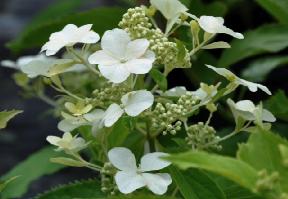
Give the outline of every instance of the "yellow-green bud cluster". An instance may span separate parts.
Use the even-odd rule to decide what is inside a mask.
[[[217,141],[219,138],[220,137],[216,136],[216,132],[214,128],[210,126],[206,125],[202,122],[197,123],[199,124],[192,125],[188,127],[187,132],[187,136],[185,139],[188,145],[189,145],[193,148],[191,149],[199,149],[203,150],[212,149],[220,150],[222,146],[218,145]],[[214,143],[215,141],[215,144],[208,144],[210,143]]]
[[[174,135],[179,131],[181,130],[181,126],[182,124],[181,120],[186,118],[186,115],[190,112],[191,112],[193,108],[199,101],[197,97],[193,96],[191,92],[187,92],[186,94],[181,96],[177,102],[178,103],[168,103],[164,104],[160,103],[157,103],[155,108],[151,114],[152,120],[152,128],[156,130],[163,129],[163,134],[165,135],[169,133],[170,134]]]
[[[288,194],[286,193],[282,193],[280,197],[280,199],[288,199]]]
[[[175,67],[173,66],[189,67],[191,66],[189,54],[187,48],[184,60],[177,60],[178,52],[177,44],[168,40],[168,39],[159,28],[152,28],[153,25],[149,22],[149,18],[146,15],[146,7],[137,7],[128,9],[127,13],[124,14],[119,26],[123,29],[128,32],[133,39],[144,38],[148,39],[150,43],[150,48],[156,55],[156,63],[161,64],[168,66]]]
[[[96,97],[93,99],[94,104],[101,106],[105,106],[115,102],[116,103],[118,103],[122,96],[131,90],[127,87],[122,85],[106,85],[108,86],[103,86],[103,88],[97,89],[93,91],[93,95]]]
[[[112,164],[110,162],[106,162],[103,167],[101,171],[100,170],[101,180],[101,191],[105,193],[110,193],[108,194],[114,195],[116,194],[118,190],[113,177],[116,171]]]
[[[258,173],[258,175],[259,179],[257,180],[256,187],[256,191],[262,193],[270,193],[268,192],[274,191],[279,182],[279,174],[278,172],[274,172],[271,174],[268,173],[267,170],[263,170]]]

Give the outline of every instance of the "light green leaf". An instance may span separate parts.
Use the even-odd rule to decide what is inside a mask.
[[[184,153],[172,155],[166,158],[165,158],[173,163],[183,169],[191,168],[195,168],[204,169],[223,176],[231,180],[248,189],[253,190],[255,185],[257,181],[257,173],[255,169],[243,161],[228,157],[208,153],[206,152],[194,151]]]
[[[277,56],[275,57],[270,57],[258,59],[254,61],[250,64],[248,66],[244,71],[243,69],[242,75],[245,79],[257,82],[261,82],[265,81],[266,78],[269,73],[274,69],[279,66],[280,66],[288,64],[288,57],[286,56]]]
[[[264,53],[275,53],[280,51],[288,47],[288,42],[287,38],[288,32],[288,25],[271,24],[273,25],[266,25],[254,30],[245,33],[245,40],[233,40],[231,44],[232,48],[224,51],[218,63],[219,66],[223,67],[227,67],[249,57],[257,55]]]
[[[164,91],[167,90],[168,85],[167,78],[158,70],[154,68],[150,71],[150,74],[154,81],[156,82],[160,89]]]
[[[255,130],[250,137],[247,143],[241,145],[237,154],[237,157],[251,166],[258,171],[266,169],[270,174],[275,171],[279,173],[280,179],[280,185],[283,191],[288,189],[288,169],[284,167],[281,154],[279,149],[279,145],[283,145],[288,146],[288,141],[281,137],[277,135],[267,131],[259,130]]]
[[[22,113],[24,111],[16,110],[12,110],[10,111],[1,111],[0,114],[0,129],[5,128],[6,128],[7,124],[9,121],[10,120],[18,114]]]
[[[20,176],[9,184],[9,185],[0,195],[2,199],[18,198],[22,196],[27,190],[31,182],[41,177],[58,171],[65,166],[49,162],[49,158],[57,157],[60,154],[53,150],[53,147],[47,147],[35,153],[25,160],[20,163],[5,175],[0,178],[4,180],[16,176]]]
[[[75,199],[86,198],[84,199],[91,198],[99,199],[101,198],[105,199],[105,195],[101,190],[101,184],[99,181],[95,180],[87,180],[85,181],[73,183],[66,185],[64,185],[40,195],[34,198],[35,199]]]
[[[222,41],[218,41],[220,42],[214,42],[209,44],[202,47],[201,49],[209,49],[207,50],[212,49],[220,49],[231,48],[230,44],[226,42]]]
[[[72,23],[79,26],[85,24],[93,24],[93,28],[97,33],[101,34],[105,31],[112,28],[117,27],[118,23],[126,10],[116,7],[112,8],[108,8],[102,7],[104,8],[99,8],[93,9],[89,11],[75,14],[68,16],[62,17],[58,19],[54,19],[54,18],[50,21],[42,23],[32,29],[32,28],[27,31],[23,32],[17,39],[10,42],[7,45],[12,51],[17,52],[21,52],[22,50],[41,47],[43,45],[47,42],[49,37],[51,33],[61,30],[67,24]],[[105,21],[105,23],[102,22]]]
[[[202,171],[195,169],[190,169],[186,171],[181,171],[175,167],[169,167],[169,172],[171,175],[173,180],[177,185],[181,193],[185,199],[204,199],[202,198],[209,199],[224,199],[226,198],[223,192],[217,184],[206,174]]]
[[[277,93],[270,97],[265,103],[265,107],[275,115],[276,117],[285,121],[288,121],[288,98],[283,90],[278,90]]]
[[[287,17],[288,19],[288,1],[286,0],[257,0],[255,1],[259,4],[266,10],[274,17],[280,22],[284,24],[288,24]]]

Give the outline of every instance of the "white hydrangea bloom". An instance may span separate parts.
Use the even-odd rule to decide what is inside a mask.
[[[224,27],[224,20],[222,17],[206,16],[201,16],[198,20],[199,26],[206,32],[213,34],[222,33],[230,35],[238,39],[244,39],[244,37],[241,33],[235,32],[229,28],[228,29],[225,25]]]
[[[215,85],[210,85],[210,86],[204,83],[200,83],[200,88],[195,91],[191,92],[201,100],[201,104],[203,104],[203,105],[208,103],[213,97],[217,95],[218,91],[217,88],[218,90],[218,85],[214,86]]]
[[[175,17],[178,18],[181,14],[186,12],[187,10],[188,12],[188,8],[184,5],[178,0],[150,0],[151,5],[161,12],[164,17],[168,20],[174,19]]]
[[[58,126],[58,129],[64,132],[70,132],[77,128],[81,126],[88,125],[91,123],[85,119],[84,116],[73,116],[64,112],[62,112],[62,116],[65,118],[59,122],[57,128]]]
[[[116,183],[120,192],[126,194],[131,193],[139,188],[146,187],[150,190],[155,194],[160,195],[166,193],[168,187],[172,182],[171,176],[166,173],[148,173],[148,172],[160,170],[170,165],[170,163],[166,161],[160,159],[160,157],[167,156],[168,154],[160,152],[150,153],[147,154],[142,157],[139,167],[137,168],[135,156],[129,149],[121,147],[117,147],[112,149],[108,152],[108,156],[109,160],[119,171],[116,173],[115,178]]]
[[[246,100],[238,101],[236,104],[233,100],[229,99],[228,98],[227,102],[230,107],[235,118],[237,120],[238,117],[240,117],[244,119],[249,121],[253,121],[256,120],[257,114],[257,109],[261,108],[259,106],[255,106],[253,102],[249,100]],[[276,119],[273,114],[269,111],[265,109],[263,109],[261,110],[262,116],[261,120],[263,121],[270,122],[275,122],[276,120]]]
[[[78,43],[91,44],[96,43],[99,41],[100,37],[97,33],[91,30],[92,26],[92,24],[82,25],[84,26],[78,27],[73,24],[67,24],[61,31],[51,34],[48,42],[42,47],[41,52],[46,51],[46,56],[54,55],[62,48],[66,46],[72,46]]]
[[[48,59],[45,55],[41,54],[37,55],[35,55],[25,56],[19,57],[16,61],[8,60],[2,60],[1,63],[2,66],[14,69],[21,70],[21,67],[25,65],[26,65],[32,61],[37,60],[46,60]]]
[[[265,86],[260,84],[255,83],[242,79],[238,77],[233,73],[225,68],[217,68],[210,65],[205,65],[209,68],[213,70],[218,74],[224,77],[228,80],[232,82],[233,82],[238,85],[242,85],[248,87],[248,88],[251,92],[255,92],[259,89],[258,88],[263,91],[269,95],[271,95],[271,93],[269,89]]]
[[[70,132],[66,132],[61,139],[61,137],[53,136],[49,136],[46,138],[49,143],[58,147],[57,151],[62,151],[62,150],[71,152],[76,153],[83,149],[87,147],[87,144],[84,139],[76,136],[73,137]]]
[[[168,90],[163,93],[162,91],[158,91],[158,94],[159,92],[162,96],[175,97],[179,97],[185,94],[186,94],[187,90],[184,86],[177,86]]]
[[[104,111],[99,109],[90,113],[84,115],[84,118],[92,123],[93,123],[93,128],[92,130],[95,135],[99,130],[105,126],[106,127],[110,127],[118,121],[121,116],[125,113],[130,116],[134,117],[138,115],[153,105],[154,99],[154,97],[150,91],[142,90],[138,90],[140,91],[133,91],[128,93],[121,98],[122,105],[121,106],[115,103],[111,104],[107,109],[104,113]]]
[[[152,51],[148,50],[149,45],[149,41],[146,39],[137,39],[132,41],[128,33],[121,29],[116,28],[105,32],[102,38],[101,44],[102,50],[94,52],[88,59],[90,64],[98,64],[99,69],[102,75],[110,81],[114,83],[120,83],[124,81],[128,78],[130,74],[146,74],[151,70],[153,63],[155,59],[155,55]]]

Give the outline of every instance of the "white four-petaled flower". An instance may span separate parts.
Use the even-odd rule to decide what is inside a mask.
[[[269,95],[271,95],[271,93],[269,89],[265,86],[260,84],[255,83],[242,79],[238,77],[233,73],[225,68],[217,68],[210,65],[205,65],[209,68],[213,70],[218,74],[224,77],[231,82],[235,83],[237,85],[242,85],[248,87],[248,88],[251,92],[255,92],[259,89],[258,88],[263,91]]]
[[[92,130],[95,135],[99,130],[105,126],[106,127],[110,127],[118,121],[120,117],[124,114],[124,112],[128,115],[134,117],[138,115],[144,111],[152,106],[154,101],[154,97],[150,91],[142,90],[138,90],[140,91],[133,91],[128,93],[121,98],[121,106],[115,103],[111,104],[107,109],[105,112],[101,109],[97,109],[93,111],[90,113],[84,115],[84,118],[89,121],[93,124],[93,128]]]
[[[42,47],[41,52],[46,51],[46,56],[54,55],[62,48],[66,46],[68,47],[71,46],[75,45],[77,43],[91,44],[96,43],[99,41],[100,37],[97,33],[91,30],[92,26],[92,24],[82,25],[84,26],[78,27],[73,24],[67,24],[61,31],[53,33],[51,35],[48,42]]]
[[[120,83],[124,81],[128,78],[130,74],[145,74],[149,72],[155,59],[155,55],[152,51],[148,50],[149,45],[149,41],[146,39],[137,39],[132,41],[128,33],[121,29],[114,29],[105,32],[102,38],[101,44],[102,50],[94,52],[88,59],[90,64],[98,64],[99,69],[102,75],[110,81],[114,83]]]
[[[8,60],[2,60],[1,63],[2,66],[15,69],[20,70],[22,69],[20,68],[26,65],[32,61],[37,60],[47,60],[47,57],[45,55],[41,54],[37,55],[32,55],[19,57],[16,61]]]
[[[53,136],[49,136],[46,138],[49,143],[58,147],[57,151],[62,151],[62,150],[71,152],[76,153],[85,148],[86,148],[87,144],[83,138],[75,136],[73,137],[70,132],[66,132],[61,139],[61,137]]]
[[[167,191],[168,187],[172,182],[171,176],[166,173],[148,173],[148,172],[160,170],[170,165],[170,163],[166,161],[160,159],[160,157],[164,157],[168,155],[168,154],[160,152],[150,153],[147,154],[142,157],[139,167],[137,168],[135,156],[129,149],[121,147],[117,147],[112,149],[108,153],[108,157],[110,162],[119,170],[115,176],[115,180],[120,192],[126,194],[130,193],[142,187],[146,187],[150,190],[155,194],[160,195],[164,194]]]
[[[274,122],[277,120],[271,112],[259,106],[255,106],[253,102],[249,100],[244,100],[238,101],[236,104],[233,100],[229,99],[228,98],[227,102],[231,109],[234,116],[237,122],[237,118],[240,117],[244,119],[249,121],[253,121],[257,119],[258,108],[259,109],[261,108],[260,113],[261,111],[261,117],[263,117],[259,119],[262,121],[270,122]]]
[[[229,28],[228,29],[225,25],[224,27],[224,20],[222,17],[206,16],[201,16],[198,20],[199,26],[206,32],[213,34],[222,33],[230,35],[238,39],[244,39],[244,37],[241,33],[235,32]]]

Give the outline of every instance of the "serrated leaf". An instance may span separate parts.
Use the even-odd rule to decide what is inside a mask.
[[[116,7],[112,8],[108,8],[102,7],[103,8],[98,8],[88,11],[71,15],[72,16],[66,16],[55,20],[49,21],[30,29],[30,30],[25,32],[14,40],[8,43],[7,45],[12,51],[20,53],[22,50],[41,47],[43,45],[48,41],[50,34],[54,32],[59,31],[67,24],[72,23],[79,26],[85,24],[93,24],[93,30],[102,35],[104,31],[111,29],[117,26],[121,18],[125,11],[126,10]],[[105,21],[105,23],[102,22]]]
[[[101,191],[101,183],[97,180],[87,180],[85,181],[73,183],[67,185],[63,185],[59,187],[38,196],[34,198],[37,199],[69,199],[92,198],[98,199],[102,198],[105,198],[105,194]]]
[[[168,85],[167,78],[158,70],[154,68],[150,71],[150,74],[154,81],[156,82],[160,89],[164,91],[167,90]]]
[[[207,175],[202,171],[195,169],[190,169],[186,171],[180,171],[178,168],[174,167],[169,167],[169,173],[172,177],[173,180],[177,185],[181,193],[185,199],[204,199],[202,198],[209,199],[224,199],[226,198],[223,192],[217,184]]]
[[[209,44],[202,47],[202,49],[220,49],[231,48],[230,44],[226,42],[222,41],[218,41],[220,42],[214,42]]]
[[[268,171],[268,173],[277,172],[279,173],[280,181],[280,185],[283,191],[288,190],[288,169],[283,165],[282,158],[279,148],[279,145],[283,145],[288,146],[288,141],[281,137],[268,131],[258,129],[254,132],[252,134],[249,138],[247,143],[241,145],[237,154],[237,157],[251,166],[258,171],[264,170],[264,169]]]
[[[1,111],[0,114],[0,129],[5,128],[6,128],[7,124],[9,121],[10,120],[18,114],[22,113],[24,111],[16,110],[12,110],[10,111]]]
[[[267,100],[266,99],[265,106],[266,108],[273,113],[276,117],[285,121],[288,121],[288,98],[283,90],[278,90],[277,93],[272,96]]]
[[[11,170],[8,173],[1,177],[2,180],[8,179],[15,176],[20,176],[9,184],[9,185],[0,195],[2,199],[18,198],[22,196],[27,190],[31,182],[41,177],[58,171],[65,166],[49,162],[49,158],[57,157],[60,154],[54,151],[53,147],[46,147],[41,150],[33,154],[25,160],[20,163]]]
[[[245,33],[245,40],[238,40],[234,39],[231,44],[232,48],[230,49],[224,50],[218,63],[219,66],[223,67],[227,67],[240,61],[247,58],[264,53],[275,53],[283,50],[288,47],[288,42],[287,38],[288,30],[288,25],[273,24],[271,25],[265,25],[259,28]]]
[[[270,57],[258,59],[249,64],[248,67],[243,70],[242,75],[245,79],[256,82],[263,82],[271,71],[276,68],[276,67],[281,66],[288,64],[288,57],[286,56],[277,56],[275,57]]]
[[[195,151],[190,152],[182,153],[169,156],[169,157],[165,158],[173,163],[179,167],[183,169],[191,168],[195,168],[204,169],[217,174],[221,175],[250,190],[253,190],[256,184],[257,180],[257,173],[255,169],[248,164],[240,160],[233,158],[209,153],[205,152]]]
[[[256,0],[256,2],[260,5],[266,10],[274,17],[280,22],[284,24],[287,24],[288,22],[287,20],[288,16],[288,1],[286,0]]]

